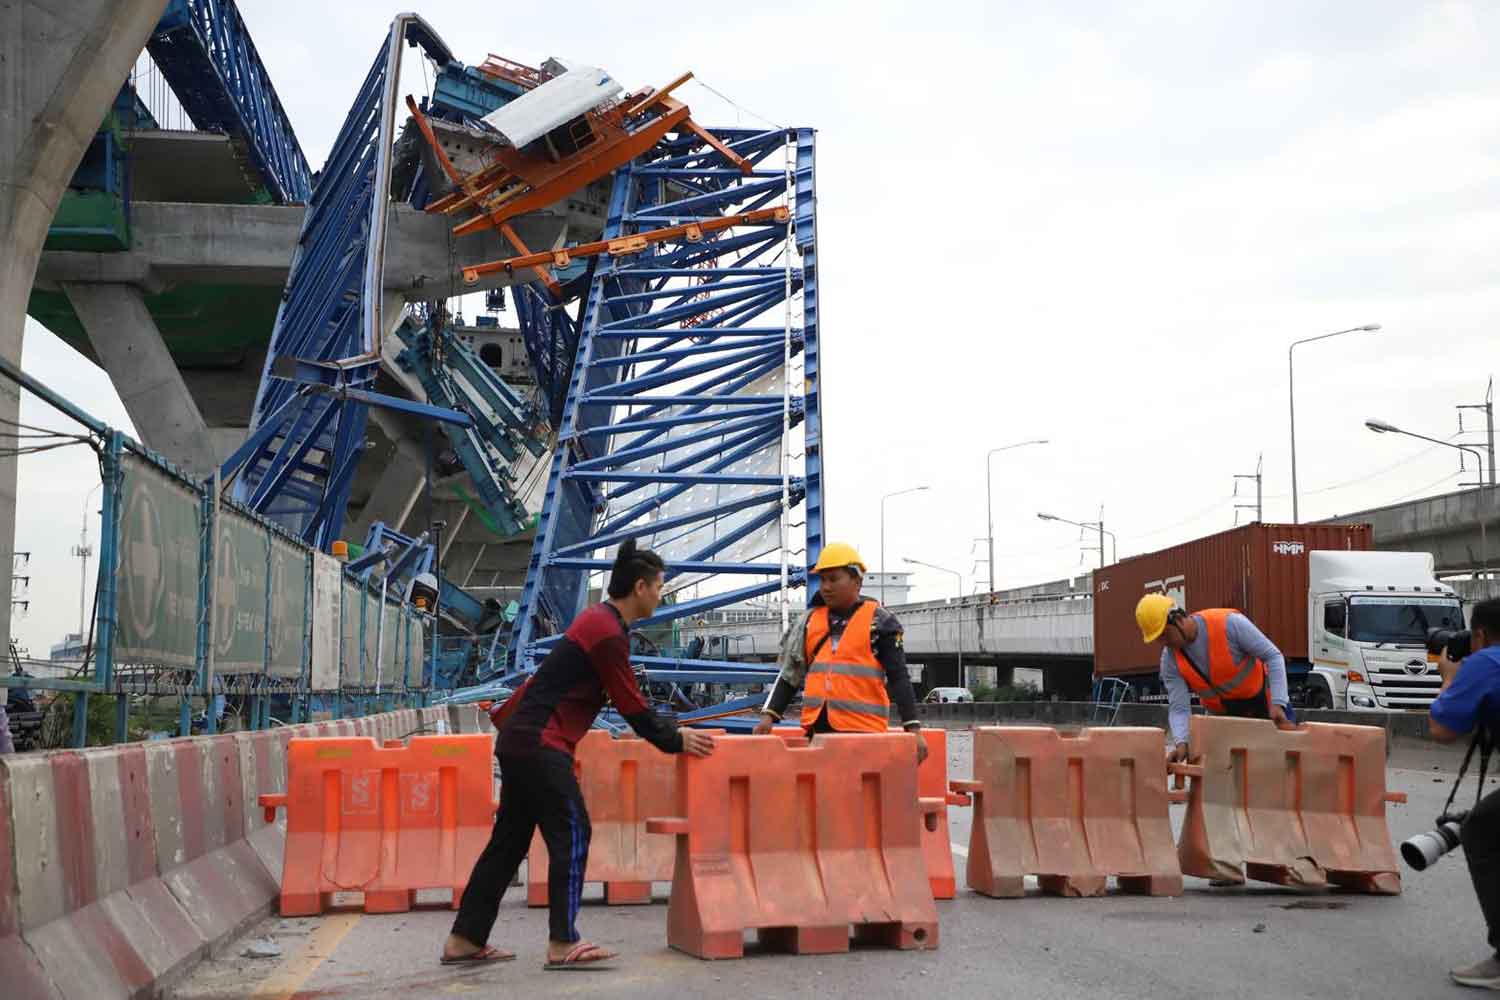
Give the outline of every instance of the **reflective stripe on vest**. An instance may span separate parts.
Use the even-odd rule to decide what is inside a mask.
[[[808,673],[830,673],[848,676],[865,677],[873,677],[884,681],[885,673],[883,668],[877,665],[873,667],[868,666],[840,663],[833,663],[820,661],[815,663],[808,668]]]
[[[825,641],[829,630],[829,609],[825,606],[816,607],[808,618],[805,653],[813,653],[804,684],[801,724],[810,729],[825,710],[830,727],[837,731],[860,732],[885,732],[888,726],[889,700],[885,682],[885,672],[874,653],[871,638],[877,602],[864,599],[849,618],[835,650],[831,641]]]
[[[1236,664],[1229,647],[1227,622],[1230,615],[1240,613],[1232,609],[1208,609],[1195,614],[1201,621],[1206,633],[1209,664],[1206,677],[1191,661],[1184,650],[1174,650],[1179,671],[1191,690],[1196,693],[1207,710],[1220,714],[1226,713],[1226,701],[1239,703],[1266,699],[1268,695],[1268,673],[1264,663],[1250,656]]]

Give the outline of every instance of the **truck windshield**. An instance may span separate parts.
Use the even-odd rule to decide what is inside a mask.
[[[1435,599],[1405,598],[1356,598],[1351,601],[1348,619],[1348,638],[1353,641],[1375,643],[1382,642],[1407,645],[1424,644],[1428,628],[1462,629],[1464,625],[1461,607],[1456,601]]]

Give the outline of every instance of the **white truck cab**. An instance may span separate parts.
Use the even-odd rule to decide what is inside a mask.
[[[1425,710],[1436,696],[1441,682],[1434,662],[1429,660],[1425,643],[1428,628],[1464,629],[1462,603],[1452,588],[1435,579],[1433,555],[1426,553],[1354,551],[1313,551],[1309,553],[1307,707],[1359,711]]]

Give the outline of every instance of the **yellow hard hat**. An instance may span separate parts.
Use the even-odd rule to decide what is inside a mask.
[[[1144,642],[1149,643],[1156,641],[1161,635],[1168,623],[1169,615],[1175,608],[1175,602],[1168,596],[1160,593],[1143,596],[1138,603],[1135,612],[1137,624],[1141,630]]]
[[[827,569],[853,567],[857,569],[862,578],[867,572],[864,562],[854,547],[846,543],[834,542],[823,547],[812,571],[816,573]]]

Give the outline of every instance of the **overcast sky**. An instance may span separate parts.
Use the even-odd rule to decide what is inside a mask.
[[[1458,452],[1364,430],[1371,415],[1443,439],[1458,431],[1455,403],[1483,401],[1500,309],[1500,67],[1493,58],[1500,6],[1483,2],[1202,3],[760,4],[753,10],[688,5],[656,17],[624,4],[574,3],[562,14],[506,18],[491,4],[431,1],[419,9],[462,61],[476,64],[490,51],[535,65],[552,54],[606,67],[629,88],[662,83],[689,68],[738,108],[691,84],[680,92],[702,122],[753,125],[758,119],[817,128],[828,531],[879,563],[880,495],[919,484],[931,490],[888,502],[886,567],[907,556],[959,570],[972,591],[985,528],[985,450],[1034,437],[1053,442],[994,458],[996,577],[1002,587],[1060,578],[1097,559],[1079,550],[1078,529],[1037,521],[1037,510],[1081,521],[1103,516],[1125,557],[1231,526],[1233,478],[1265,456],[1266,521],[1291,520],[1286,349],[1291,340],[1372,322],[1385,329],[1298,348],[1298,456],[1304,521],[1456,488]],[[394,14],[367,2],[244,0],[242,10],[311,163],[321,163]],[[16,627],[38,653],[77,619],[77,561],[69,559],[89,474],[34,458],[23,464],[18,549],[33,548],[33,596],[58,592]],[[124,418],[102,375],[31,323],[24,362],[109,420]],[[920,570],[918,597],[951,595],[953,578]]]

